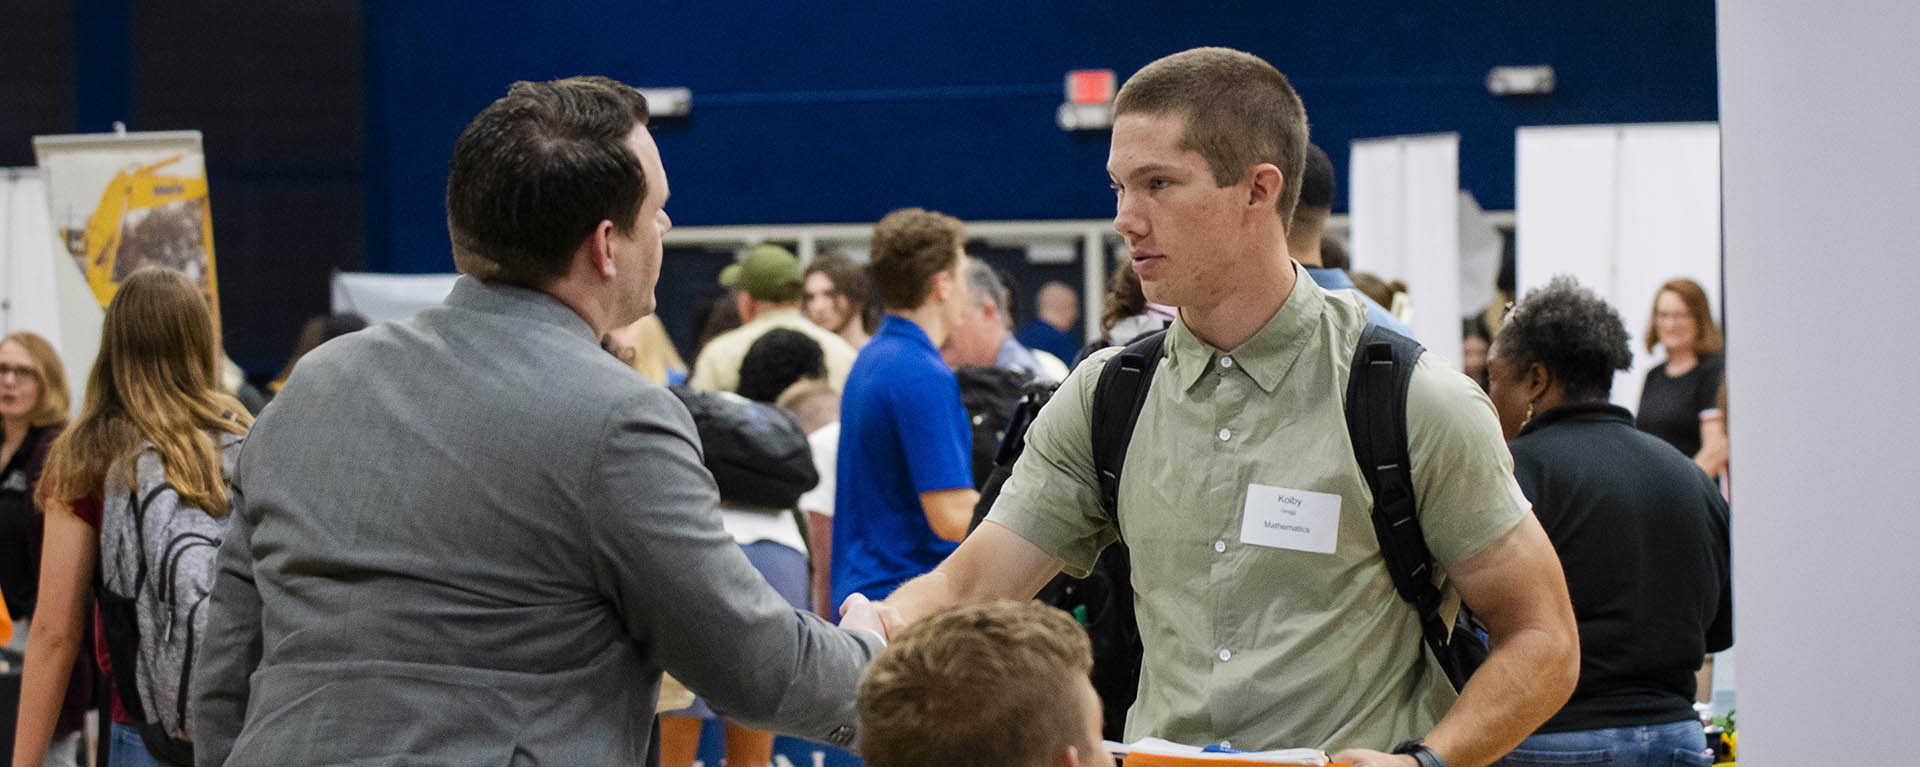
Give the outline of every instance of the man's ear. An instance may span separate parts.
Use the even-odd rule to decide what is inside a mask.
[[[1076,746],[1069,745],[1063,751],[1057,752],[1050,763],[1051,767],[1085,767],[1086,763],[1081,757]]]
[[[751,296],[744,290],[735,289],[732,294],[737,312],[743,324],[752,321],[756,315],[754,303]]]
[[[613,279],[617,270],[612,251],[611,239],[614,234],[613,223],[609,220],[602,220],[582,246],[587,247],[594,272],[604,279]]]
[[[944,302],[947,298],[952,286],[952,272],[943,270],[932,275],[928,295],[928,301],[938,300]]]
[[[1248,194],[1248,207],[1259,208],[1276,209],[1285,184],[1288,181],[1277,167],[1270,163],[1260,163],[1252,168],[1250,188]]]

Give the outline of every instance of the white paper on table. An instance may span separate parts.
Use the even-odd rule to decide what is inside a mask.
[[[1206,752],[1203,747],[1181,744],[1157,738],[1145,738],[1128,745],[1106,740],[1105,745],[1108,751],[1118,757],[1133,753],[1179,756],[1200,761],[1235,761],[1272,762],[1277,764],[1322,765],[1330,764],[1329,758],[1322,750],[1306,748],[1232,753]]]

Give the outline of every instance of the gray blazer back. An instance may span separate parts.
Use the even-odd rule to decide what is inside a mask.
[[[347,335],[310,353],[254,427],[239,459],[233,528],[223,544],[207,633],[193,681],[199,765],[613,765],[643,761],[661,670],[669,671],[729,716],[754,726],[845,746],[854,740],[853,692],[859,670],[879,644],[871,635],[843,631],[788,606],[750,565],[713,511],[718,499],[690,418],[679,401],[603,352],[586,323],[546,294],[461,279],[445,303],[406,320]]]

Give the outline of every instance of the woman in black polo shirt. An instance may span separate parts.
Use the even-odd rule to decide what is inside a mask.
[[[1723,337],[1711,314],[1705,292],[1697,282],[1682,277],[1663,284],[1657,293],[1646,336],[1648,352],[1658,346],[1665,350],[1666,359],[1647,373],[1637,412],[1636,427],[1668,442],[1711,474],[1719,473],[1710,456],[1703,455],[1702,415],[1712,410],[1724,376]]]
[[[1587,763],[1615,765],[1708,765],[1706,745],[1695,711],[1696,675],[1705,655],[1731,645],[1731,603],[1727,507],[1715,486],[1692,462],[1655,437],[1635,429],[1630,413],[1608,402],[1613,373],[1631,365],[1626,331],[1615,310],[1564,276],[1526,296],[1497,336],[1489,362],[1490,392],[1513,453],[1517,478],[1561,559],[1580,633],[1582,662],[1579,682],[1568,704],[1500,763],[1509,767]]]

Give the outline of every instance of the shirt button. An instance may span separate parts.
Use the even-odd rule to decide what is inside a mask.
[[[1226,549],[1226,545],[1224,541],[1216,541],[1213,546],[1216,553],[1223,553]]]
[[[1222,441],[1228,441],[1231,436],[1231,431],[1226,428],[1222,428],[1218,433],[1218,438]]]
[[[1224,368],[1232,368],[1234,365],[1234,360],[1230,357],[1221,357],[1219,365]]]
[[[1221,649],[1218,654],[1220,661],[1225,662],[1230,661],[1233,653],[1227,649]]]

